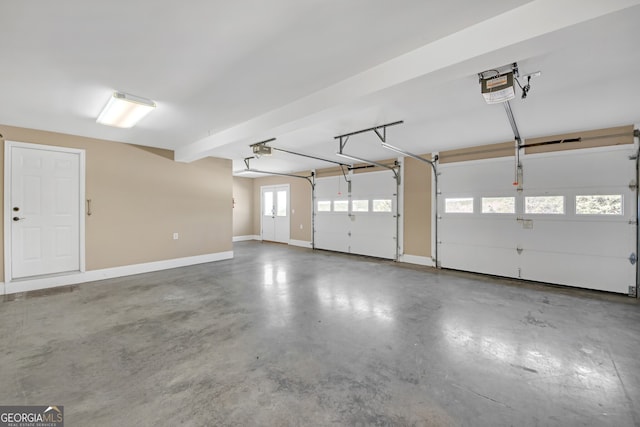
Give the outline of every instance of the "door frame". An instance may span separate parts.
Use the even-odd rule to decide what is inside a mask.
[[[79,155],[79,202],[78,206],[79,218],[79,238],[80,242],[79,255],[79,273],[86,272],[85,257],[85,252],[86,248],[85,239],[85,207],[86,187],[85,183],[86,173],[86,155],[85,150],[65,147],[44,145],[6,140],[4,154],[4,208],[3,212],[4,220],[4,279],[5,285],[15,281],[21,281],[28,280],[31,278],[17,279],[12,279],[12,261],[11,244],[12,240],[11,235],[12,230],[11,225],[11,188],[12,166],[12,147],[21,148],[60,152]],[[54,276],[77,274],[77,272],[70,272],[68,273],[58,273]]]
[[[291,241],[291,193],[290,184],[281,184],[265,185],[260,187],[260,240],[263,241],[263,230],[264,206],[264,202],[263,198],[264,190],[275,189],[283,187],[286,187],[287,191],[287,220],[289,228],[289,238],[287,244]]]

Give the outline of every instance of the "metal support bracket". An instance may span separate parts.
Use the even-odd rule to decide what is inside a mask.
[[[350,136],[373,131],[384,144],[386,141],[386,128],[389,127],[404,123],[404,121],[397,121],[373,127],[352,132],[333,137],[339,141],[339,150],[336,154],[341,157],[356,161],[388,169],[392,171],[398,184],[400,184],[400,176],[396,169],[400,166],[398,165],[390,166],[374,161],[346,154],[343,151],[348,141]],[[382,134],[380,133],[379,129],[382,129]]]
[[[249,161],[254,158],[256,157],[252,156],[250,157],[244,158],[244,162],[247,170],[251,169],[250,168]]]
[[[374,131],[378,137],[383,141],[381,142],[386,142],[386,128],[404,123],[404,121],[400,120],[402,121],[398,121],[385,124],[344,134],[334,137],[334,139],[339,139],[341,146],[341,151],[347,143],[349,137],[355,135],[372,131]],[[383,129],[383,135],[380,134],[379,129]]]

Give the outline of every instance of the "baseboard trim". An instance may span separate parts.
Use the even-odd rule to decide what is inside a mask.
[[[415,264],[424,266],[435,267],[435,265],[432,258],[430,257],[417,256],[413,255],[404,254],[400,256],[399,261],[405,263]]]
[[[289,240],[289,245],[307,248],[312,248],[312,243],[307,241],[295,240]]]
[[[246,235],[244,236],[234,236],[232,240],[233,242],[237,242],[253,240],[261,240],[260,236],[258,235]]]
[[[73,273],[62,276],[57,276],[34,279],[19,280],[14,282],[2,283],[2,295],[45,289],[54,287],[71,285],[102,280],[164,270],[199,264],[224,260],[233,258],[233,251],[228,251],[216,253],[138,264],[104,269]]]

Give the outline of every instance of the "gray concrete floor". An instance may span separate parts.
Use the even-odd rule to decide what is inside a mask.
[[[233,260],[87,284],[37,297],[20,297],[0,304],[0,404],[64,404],[67,426],[357,425],[480,426],[569,426],[574,425],[623,426],[640,425],[640,305],[628,297],[510,282],[466,274],[411,267],[377,260],[254,242],[237,243]]]

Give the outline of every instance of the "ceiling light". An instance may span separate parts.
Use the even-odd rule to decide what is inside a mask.
[[[114,92],[98,117],[96,121],[101,124],[122,128],[131,128],[156,107],[156,103],[152,100],[120,92]]]
[[[514,79],[514,75],[512,71],[507,73],[498,75],[493,77],[481,79],[481,91],[487,104],[495,104],[505,102],[514,98],[515,98]]]

